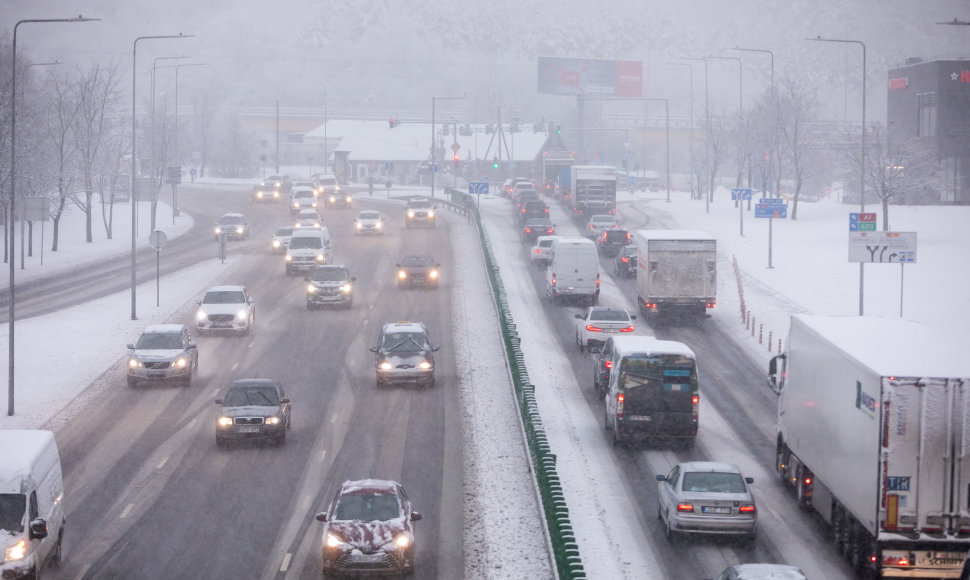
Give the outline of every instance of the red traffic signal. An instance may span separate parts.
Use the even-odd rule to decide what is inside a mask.
[[[389,128],[392,129],[399,125],[400,124],[400,120],[393,117],[389,118]]]
[[[456,152],[453,157],[453,159],[455,162],[459,162],[460,160],[460,155]]]

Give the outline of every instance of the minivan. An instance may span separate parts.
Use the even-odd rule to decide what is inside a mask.
[[[552,247],[552,258],[546,271],[544,288],[545,294],[555,305],[569,299],[585,302],[589,305],[597,305],[600,289],[599,262],[595,243],[587,239],[575,237],[563,237],[554,241]]]
[[[297,272],[311,272],[319,265],[332,263],[332,247],[329,232],[325,226],[320,228],[303,228],[294,230],[288,245],[285,257],[285,268],[287,275]]]
[[[0,529],[5,530],[0,536],[0,554],[4,555],[0,568],[0,578],[40,578],[48,566],[57,567],[60,563],[65,520],[64,492],[59,454],[53,432],[44,430],[0,430],[0,447],[3,451],[3,460],[0,464]]]
[[[685,448],[693,447],[698,428],[699,408],[698,377],[694,352],[683,343],[644,336],[616,336],[608,339],[602,351],[594,357],[594,386],[605,391],[605,428],[610,431],[613,443],[663,440],[680,443]]]

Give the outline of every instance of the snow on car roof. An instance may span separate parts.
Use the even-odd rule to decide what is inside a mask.
[[[741,473],[739,468],[736,465],[724,462],[708,461],[693,461],[680,464],[683,472],[710,472],[733,473]]]
[[[54,438],[53,432],[45,430],[23,430],[11,429],[5,430],[0,435],[2,440],[4,459],[0,464],[0,489],[4,493],[22,493],[20,486],[21,480],[29,475],[34,469],[34,465],[42,460],[42,453]]]
[[[396,489],[397,483],[390,480],[365,479],[363,480],[349,480],[344,482],[341,486],[341,494],[348,494],[361,493],[373,491],[388,492],[396,493]]]
[[[239,285],[220,285],[211,287],[207,292],[230,291],[243,291],[245,286]]]
[[[177,324],[153,324],[146,326],[143,330],[142,334],[180,333],[185,325]]]
[[[663,354],[671,354],[696,359],[692,350],[684,344],[676,341],[662,340],[646,336],[622,336],[613,338],[614,349],[622,356],[632,353]]]
[[[400,321],[396,322],[386,323],[384,327],[384,332],[392,332],[396,331],[401,332],[425,332],[426,328],[424,324],[419,322]]]

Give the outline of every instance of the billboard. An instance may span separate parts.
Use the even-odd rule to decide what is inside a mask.
[[[538,57],[538,92],[547,94],[562,95],[633,97],[642,97],[643,70],[642,61],[626,61],[545,57]]]

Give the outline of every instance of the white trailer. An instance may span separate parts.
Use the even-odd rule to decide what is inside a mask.
[[[776,466],[780,478],[795,488],[796,499],[804,509],[814,509],[830,524],[833,544],[849,560],[860,577],[958,578],[970,545],[970,361],[965,349],[966,342],[913,322],[898,319],[796,315],[791,320],[787,351],[771,359],[768,382],[779,395]]]
[[[581,223],[585,223],[591,215],[604,214],[614,214],[616,210],[616,169],[611,166],[594,165],[590,166],[575,165],[570,168],[572,218]]]
[[[638,248],[637,277],[637,290],[639,310],[645,314],[672,312],[703,316],[716,305],[716,241],[714,237],[704,232],[689,230],[638,230],[633,239]]]

